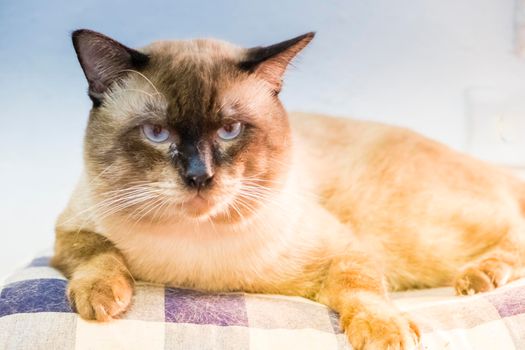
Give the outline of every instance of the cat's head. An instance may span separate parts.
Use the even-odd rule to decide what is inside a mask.
[[[136,220],[169,220],[182,217],[223,221],[235,221],[251,215],[278,191],[287,174],[291,147],[291,136],[286,113],[278,97],[282,84],[282,77],[289,63],[312,39],[314,34],[310,33],[270,46],[245,49],[217,40],[167,41],[155,42],[140,50],[131,49],[101,34],[86,29],[73,32],[73,42],[78,58],[89,84],[89,95],[93,103],[85,138],[85,163],[90,189],[99,204],[100,215],[130,215]]]

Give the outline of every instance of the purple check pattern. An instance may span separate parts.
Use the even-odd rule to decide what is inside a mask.
[[[48,348],[50,343],[59,348],[144,348],[144,339],[155,349],[274,349],[351,349],[339,327],[337,314],[323,306],[297,298],[239,293],[207,293],[185,289],[164,287],[138,283],[131,311],[110,326],[82,321],[70,307],[66,297],[67,280],[49,265],[49,257],[38,257],[25,268],[12,275],[0,290],[0,349],[31,349]],[[501,343],[500,349],[525,349],[525,279],[495,292],[471,297],[447,297],[435,304],[427,301],[432,290],[419,292],[411,296],[400,294],[400,307],[411,314],[423,332],[424,349],[438,349],[444,346],[450,349],[470,347],[464,339],[487,337],[480,343],[478,339],[475,344],[486,344],[486,350]],[[106,332],[116,326],[118,332],[112,332],[108,339]],[[57,331],[57,338],[53,339],[54,333],[50,329]]]

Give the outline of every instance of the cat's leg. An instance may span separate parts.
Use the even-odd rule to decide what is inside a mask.
[[[366,254],[358,252],[350,252],[347,254],[334,258],[332,262],[326,279],[319,293],[319,301],[328,305],[340,314],[341,326],[344,330],[350,342],[355,349],[413,349],[419,342],[419,332],[417,326],[394,306],[388,298],[383,276],[378,267]]]
[[[96,233],[81,230],[77,232],[62,231],[57,228],[55,250],[55,254],[51,261],[52,265],[60,270],[70,279],[67,290],[67,295],[70,302],[83,319],[107,321],[126,311],[131,302],[134,282],[125,264],[123,256],[113,244],[104,237]]]
[[[515,279],[523,276],[523,269],[519,251],[516,248],[506,244],[505,246],[497,248],[485,254],[462,268],[454,281],[454,287],[458,295],[469,295],[492,290],[505,284]]]

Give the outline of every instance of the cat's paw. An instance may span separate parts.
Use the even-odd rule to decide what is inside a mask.
[[[454,286],[455,290],[458,295],[472,295],[477,293],[490,291],[507,283],[512,275],[512,267],[503,261],[495,258],[489,258],[491,259],[486,259],[476,264],[469,265],[462,270],[456,278],[454,282]]]
[[[371,308],[366,308],[359,312],[349,319],[342,318],[342,325],[349,340],[353,348],[357,350],[382,350],[386,349],[393,350],[400,350],[415,349],[418,347],[420,335],[417,325],[406,316],[385,303],[386,307],[381,309]]]
[[[80,271],[74,274],[68,285],[67,292],[68,298],[72,306],[79,314],[83,318],[87,320],[108,321],[117,317],[128,309],[131,303],[133,292],[133,281],[127,276],[117,273],[110,274],[106,273],[88,272]]]

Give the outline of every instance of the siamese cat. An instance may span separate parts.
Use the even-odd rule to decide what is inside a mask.
[[[57,221],[55,255],[51,262],[69,278],[68,298],[82,318],[106,321],[117,317],[130,307],[135,279],[212,292],[239,291],[303,296],[326,305],[340,313],[340,324],[355,349],[409,349],[418,343],[419,328],[389,301],[387,291],[453,285],[459,295],[489,291],[523,275],[525,227],[525,184],[505,171],[452,150],[406,129],[369,122],[300,113],[287,113],[279,99],[284,72],[291,61],[315,36],[311,32],[274,45],[245,49],[219,40],[158,41],[136,51],[100,33],[79,29],[72,34],[74,48],[89,85],[89,96],[93,103],[85,135],[83,174],[69,203]]]

